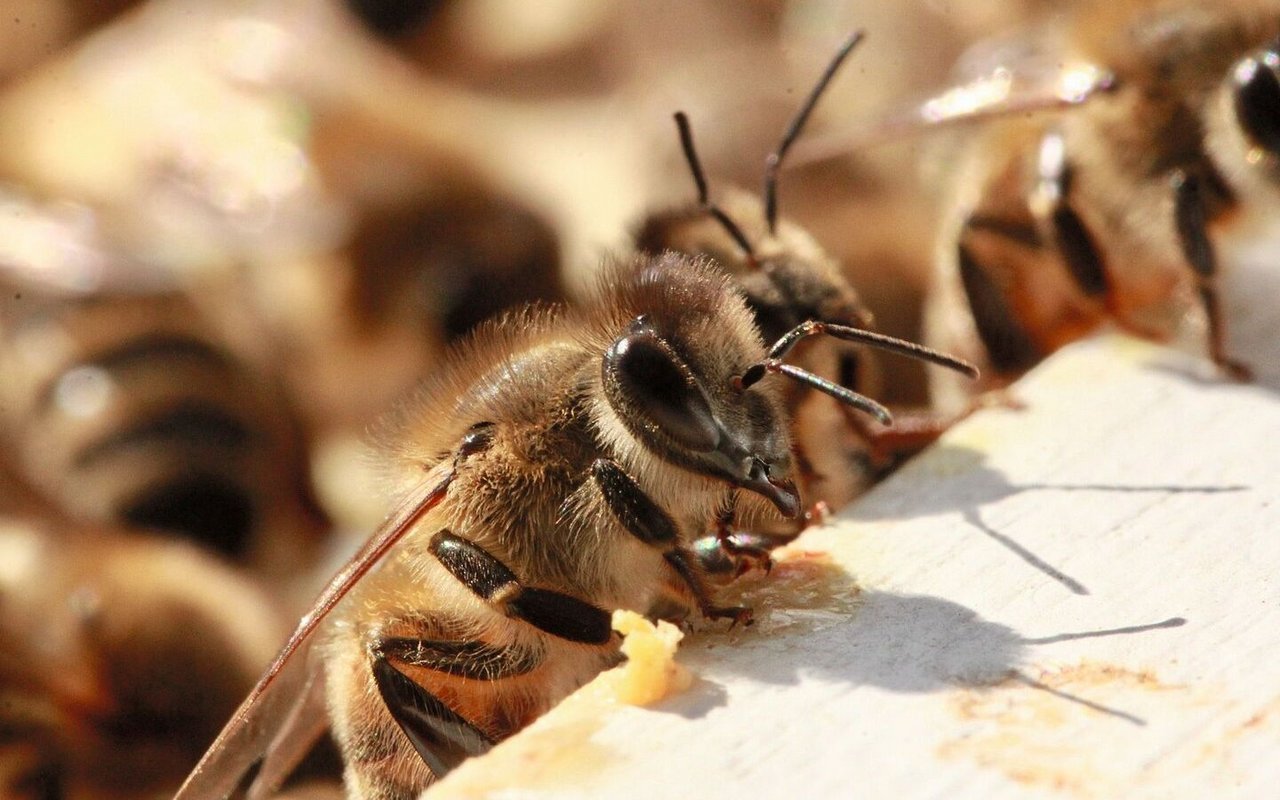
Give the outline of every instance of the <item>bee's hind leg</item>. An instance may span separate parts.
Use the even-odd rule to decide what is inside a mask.
[[[1200,178],[1193,174],[1180,170],[1173,175],[1172,184],[1175,194],[1175,220],[1179,241],[1184,254],[1195,275],[1199,298],[1205,309],[1208,326],[1210,357],[1225,373],[1236,380],[1247,381],[1252,379],[1252,370],[1246,365],[1227,356],[1225,351],[1222,312],[1216,284],[1218,265],[1216,250],[1208,234],[1208,212],[1206,206],[1205,189]]]
[[[493,744],[526,724],[537,709],[513,706],[510,696],[530,696],[520,686],[536,679],[534,673],[544,661],[542,649],[527,643],[490,643],[472,628],[444,614],[388,621],[369,634],[366,646],[374,683],[387,709],[421,759],[438,778],[469,757],[486,752]],[[577,598],[551,589],[526,586],[510,568],[478,544],[442,528],[430,540],[429,551],[463,587],[514,623],[527,625],[553,637],[582,644],[605,645],[613,641],[609,612]]]

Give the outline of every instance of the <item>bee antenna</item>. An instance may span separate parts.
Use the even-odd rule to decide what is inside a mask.
[[[749,367],[736,381],[737,386],[744,389],[754,384],[770,373],[781,373],[823,392],[853,407],[875,416],[886,425],[892,423],[887,410],[867,397],[792,365],[784,364],[781,360],[802,340],[814,335],[828,335],[946,367],[976,379],[979,375],[978,368],[966,361],[909,341],[849,326],[813,320],[809,320],[797,326],[779,338],[769,350],[765,358]]]
[[[678,129],[682,148],[698,193],[698,204],[717,221],[751,260],[755,258],[752,248],[741,228],[721,209],[709,200],[708,185],[694,146],[691,127],[686,114],[682,111],[678,111],[673,115]]]
[[[814,320],[808,320],[798,325],[779,338],[769,350],[766,359],[780,360],[800,341],[813,335],[827,335],[934,364],[959,372],[973,379],[979,378],[979,369],[967,361],[919,344],[895,337],[845,325]]]
[[[768,374],[774,373],[783,375],[811,387],[828,395],[845,404],[876,418],[881,423],[888,426],[893,424],[892,416],[886,407],[870,398],[794,365],[784,363],[774,358],[768,358],[753,365],[738,379],[737,384],[744,389],[752,385]]]
[[[782,162],[791,146],[800,134],[814,108],[832,79],[848,55],[864,37],[863,31],[855,31],[849,36],[828,65],[826,69],[787,128],[776,150],[766,158],[764,178],[764,193],[766,220],[770,234],[776,233],[777,205],[777,181]]]

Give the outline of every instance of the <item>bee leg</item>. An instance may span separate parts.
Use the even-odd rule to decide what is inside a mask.
[[[889,428],[874,424],[863,415],[842,404],[840,409],[848,425],[867,446],[866,455],[873,479],[878,479],[909,457],[923,450],[954,424],[970,414],[977,406],[973,404],[962,414],[944,416],[925,411],[909,412],[894,412],[894,426]],[[840,361],[840,384],[852,388],[857,385],[858,363],[854,354],[847,354]],[[803,525],[815,524],[808,517]]]
[[[1092,299],[1105,299],[1110,293],[1110,284],[1101,249],[1086,225],[1071,203],[1074,171],[1068,159],[1065,141],[1060,131],[1049,131],[1041,140],[1038,154],[1036,190],[1031,205],[1032,211],[1050,228],[1052,241],[1061,256],[1070,275],[1083,294]]]
[[[1216,285],[1218,263],[1215,249],[1208,235],[1208,216],[1204,191],[1198,176],[1178,170],[1171,181],[1175,192],[1175,222],[1181,248],[1196,277],[1198,293],[1205,310],[1208,324],[1210,357],[1219,367],[1236,380],[1247,381],[1252,378],[1252,371],[1248,366],[1227,356],[1224,347],[1224,333],[1221,307]]]
[[[735,624],[749,624],[751,620],[751,609],[743,607],[722,607],[714,605],[708,588],[698,567],[699,559],[696,554],[680,545],[677,526],[668,514],[644,492],[619,464],[609,459],[597,459],[592,466],[592,477],[613,514],[623,528],[641,541],[663,551],[664,557],[690,589],[703,615],[711,619],[728,618]]]
[[[739,577],[754,568],[770,572],[773,564],[771,551],[792,541],[798,536],[798,532],[773,533],[739,530],[730,530],[728,542],[718,533],[711,533],[700,537],[694,541],[690,549],[702,573],[715,579],[717,583],[726,583]],[[807,524],[817,524],[827,506],[820,502],[805,513]]]
[[[1111,287],[1102,253],[1095,239],[1066,197],[1067,182],[1064,174],[1060,198],[1052,209],[1049,220],[1053,230],[1055,243],[1071,276],[1080,290],[1089,298],[1096,299],[1108,297]]]
[[[736,517],[735,493],[730,493],[723,507],[717,515],[714,525],[714,537],[721,550],[735,566],[733,578],[737,578],[754,568],[761,569],[767,573],[771,572],[773,565],[770,550],[794,538],[798,531],[794,535],[780,536],[738,530],[734,528]],[[808,521],[801,521],[802,526]]]
[[[475,594],[509,617],[520,620],[556,637],[579,643],[603,645],[612,639],[611,615],[603,609],[566,594],[552,590],[521,586],[517,577],[505,564],[479,546],[446,530],[441,530],[430,540],[430,551],[450,573]]]
[[[977,333],[987,353],[994,370],[1005,375],[1017,375],[1033,366],[1044,356],[1031,335],[1020,323],[1003,287],[995,280],[988,265],[983,263],[975,254],[979,250],[974,245],[974,237],[989,228],[977,226],[977,220],[969,220],[957,246],[957,266],[963,290],[974,321]]]
[[[664,553],[664,558],[675,570],[690,588],[702,614],[709,619],[729,619],[732,627],[738,624],[749,625],[753,620],[753,612],[749,607],[739,606],[724,607],[713,605],[710,592],[696,566],[697,556],[682,548],[675,548]]]
[[[703,572],[724,582],[738,579],[754,568],[768,573],[773,571],[773,551],[795,540],[806,527],[821,525],[832,512],[825,499],[817,501],[804,512],[804,517],[794,531],[782,532],[770,532],[733,529],[733,516],[722,513],[716,519],[716,532],[696,539],[691,548]]]
[[[994,406],[1016,410],[1024,408],[1021,403],[1002,391],[984,393],[971,401],[957,414],[942,415],[927,411],[895,411],[893,428],[886,428],[876,425],[861,415],[850,414],[850,424],[855,426],[855,431],[867,442],[869,459],[878,476],[890,471],[937,440],[942,434],[980,409]]]
[[[814,466],[811,459],[806,455],[802,449],[798,449],[794,456],[798,477],[798,481],[802,487],[807,487],[827,477]],[[847,416],[859,413],[841,403],[836,404]],[[841,385],[852,389],[856,388],[857,383],[847,383],[842,381]],[[804,528],[802,522],[800,529]]]
[[[928,446],[961,417],[943,417],[926,412],[895,412],[893,426],[889,428],[875,424],[861,415],[845,411],[844,415],[849,426],[866,445],[865,458],[867,467],[874,478],[878,479],[897,467],[901,462]]]
[[[437,777],[442,777],[467,758],[487,752],[494,744],[484,733],[451,709],[441,700],[402,672],[385,653],[375,652],[372,667],[375,683],[388,710],[424,762]]]

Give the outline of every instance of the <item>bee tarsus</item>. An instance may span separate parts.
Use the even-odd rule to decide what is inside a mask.
[[[696,557],[686,549],[680,548],[664,552],[664,558],[690,587],[698,604],[700,613],[707,619],[730,619],[730,628],[739,624],[750,625],[753,620],[753,610],[747,607],[737,606],[718,606],[712,601],[711,594],[698,571]]]

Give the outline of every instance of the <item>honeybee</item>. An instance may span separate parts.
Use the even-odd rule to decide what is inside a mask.
[[[253,763],[266,754],[251,792],[274,789],[323,729],[326,696],[330,726],[343,752],[350,796],[385,799],[411,797],[433,778],[519,729],[619,656],[608,611],[621,608],[678,620],[695,610],[705,617],[748,622],[750,609],[718,606],[691,543],[698,534],[685,520],[710,520],[729,501],[747,522],[779,514],[790,519],[800,514],[783,389],[770,375],[786,375],[888,421],[882,405],[783,360],[796,342],[823,329],[804,323],[767,348],[737,287],[717,264],[670,252],[657,256],[637,256],[608,272],[594,300],[578,309],[535,309],[484,326],[450,357],[422,394],[386,428],[391,479],[405,497],[355,558],[335,577],[178,795],[181,800],[206,800],[231,793]],[[305,657],[313,635],[334,609],[310,666]],[[831,325],[826,332],[861,338],[863,331]]]
[[[282,626],[262,592],[241,575],[190,543],[126,533],[117,529],[8,517],[0,519],[0,750],[0,794],[7,798],[124,797],[172,791],[271,655]]]
[[[939,238],[937,291],[926,312],[926,340],[982,362],[991,385],[1004,384],[1059,347],[1109,320],[1138,335],[1163,342],[1173,338],[1189,309],[1199,307],[1206,331],[1208,355],[1229,377],[1247,379],[1250,370],[1227,352],[1219,293],[1219,235],[1251,214],[1260,217],[1276,207],[1280,82],[1277,77],[1280,2],[1241,0],[1207,6],[1178,0],[1154,3],[1127,1],[1082,3],[1041,39],[1037,52],[1055,53],[1055,64],[1088,63],[1112,75],[1111,88],[1062,114],[1007,115],[980,128],[955,172],[954,209]],[[934,387],[943,403],[955,403],[956,388],[945,375],[936,374]]]
[[[4,229],[10,238],[40,238],[39,223],[49,224],[51,249],[5,244],[0,272],[0,370],[6,377],[0,389],[0,438],[22,479],[69,518],[178,533],[233,559],[269,570],[296,570],[298,557],[309,552],[324,524],[311,499],[300,443],[276,386],[230,346],[215,321],[178,286],[148,285],[106,243],[65,230],[54,213],[17,202],[4,205]],[[96,265],[102,283],[76,288],[57,284],[75,275],[75,264],[60,263],[59,258]]]
[[[778,179],[787,154],[837,71],[862,38],[860,31],[846,39],[786,129],[777,147],[765,160],[762,198],[735,187],[725,192],[720,202],[710,200],[708,185],[694,147],[691,126],[682,111],[675,114],[683,152],[697,190],[697,203],[656,213],[643,220],[634,238],[640,252],[655,254],[670,250],[711,258],[737,284],[766,340],[778,339],[804,321],[825,322],[860,329],[872,327],[873,317],[843,273],[842,267],[801,227],[778,215]],[[897,460],[932,441],[951,421],[925,414],[907,415],[892,429],[871,422],[844,403],[834,404],[812,391],[812,387],[799,384],[788,390],[786,400],[797,448],[801,492],[808,502],[839,506],[856,496]],[[888,337],[868,334],[857,343],[835,338],[813,341],[797,352],[797,363],[824,379],[874,395],[880,383],[870,348],[886,349],[964,372],[963,365],[932,351]]]

